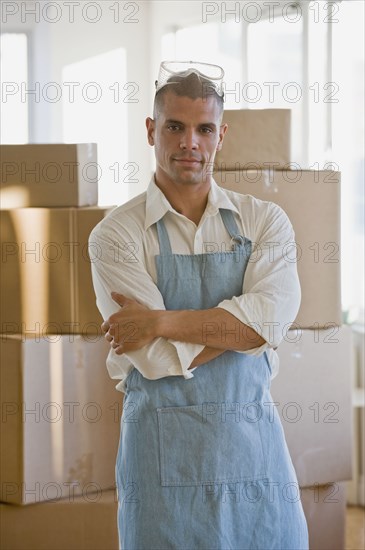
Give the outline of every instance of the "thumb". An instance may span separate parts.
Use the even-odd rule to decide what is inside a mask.
[[[114,292],[111,292],[112,299],[121,306],[123,306],[130,302],[131,300],[124,296],[125,295],[112,291]]]

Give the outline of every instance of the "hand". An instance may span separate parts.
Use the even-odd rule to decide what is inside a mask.
[[[113,292],[111,294],[114,301],[120,305],[121,309],[109,317],[101,326],[106,338],[118,355],[130,351],[137,350],[150,343],[153,339],[157,337],[155,333],[155,323],[156,311],[153,311],[136,301],[128,298],[121,294]]]

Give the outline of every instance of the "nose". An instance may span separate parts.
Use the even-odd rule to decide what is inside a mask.
[[[195,129],[186,129],[183,133],[181,137],[180,144],[180,148],[184,150],[195,150],[199,148],[198,136],[194,130]]]

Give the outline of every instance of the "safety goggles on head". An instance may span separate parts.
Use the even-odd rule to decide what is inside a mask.
[[[179,83],[178,81],[174,81],[174,77],[186,77],[193,73],[194,73],[199,77],[209,81],[209,85],[221,98],[224,94],[222,84],[223,83],[224,71],[220,66],[213,64],[189,61],[163,61],[160,65],[158,79],[155,83],[156,89],[156,93],[166,85]]]

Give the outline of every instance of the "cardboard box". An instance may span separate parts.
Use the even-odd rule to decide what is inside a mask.
[[[225,110],[223,116],[223,123],[227,123],[229,127],[224,139],[222,150],[216,153],[215,164],[217,170],[225,170],[247,168],[265,167],[286,168],[290,160],[290,133],[291,113],[290,109],[242,109],[240,110]]]
[[[89,142],[88,144],[46,144],[0,145],[1,165],[0,200],[2,208],[80,206],[97,205],[98,199],[98,182],[97,145]]]
[[[33,208],[6,210],[1,211],[2,265],[0,318],[1,322],[0,332],[6,334],[31,333],[40,335],[49,334],[101,334],[102,318],[96,306],[96,301],[92,281],[90,259],[88,253],[88,238],[91,231],[105,215],[109,209],[94,207],[83,208]]]
[[[23,507],[6,504],[0,504],[0,545],[3,550],[118,550],[117,513],[117,499],[114,491],[104,491],[96,494],[87,494],[83,497],[73,498],[51,502],[35,504]]]
[[[2,412],[1,433],[1,501],[20,504],[27,504],[77,495],[113,487],[115,483],[115,464],[119,439],[122,404],[121,394],[115,390],[115,381],[110,379],[105,366],[109,345],[104,338],[97,337],[96,341],[73,335],[60,335],[39,339],[3,336],[0,342],[1,354],[1,408]]]
[[[301,490],[301,499],[308,526],[309,536],[309,546],[310,550],[345,550],[346,516],[346,492],[344,483],[333,482],[323,486],[317,486],[306,488]]]
[[[288,262],[297,259],[298,271],[302,292],[301,306],[293,328],[328,328],[333,324],[342,325],[341,302],[340,242],[340,173],[333,171],[314,171],[306,170],[268,171],[259,169],[254,171],[244,171],[218,172],[213,175],[216,182],[223,187],[244,194],[250,194],[260,199],[278,204],[287,214],[294,228],[296,244],[288,247]]]
[[[350,327],[344,326],[326,330],[306,330],[290,331],[278,348],[280,367],[278,376],[272,381],[271,392],[281,418],[288,447],[297,475],[300,487],[326,484],[334,480],[342,481],[352,479],[352,387],[351,372],[352,350],[352,335]]]

